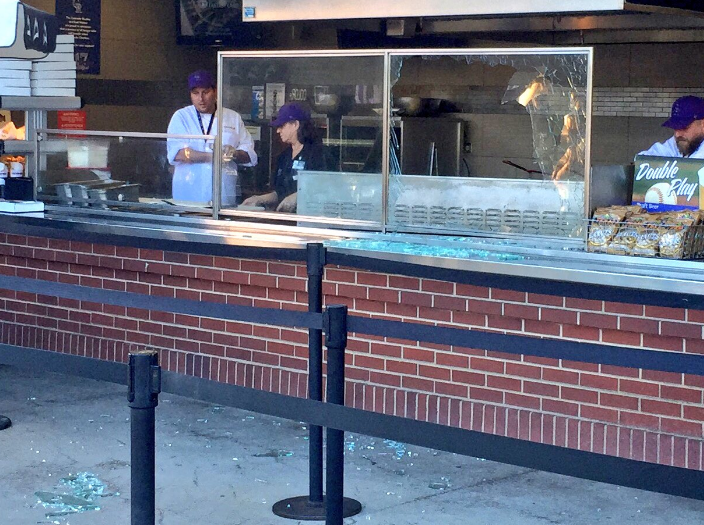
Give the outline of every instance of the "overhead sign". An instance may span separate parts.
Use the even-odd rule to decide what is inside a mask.
[[[0,5],[0,58],[12,58],[30,60],[43,58],[49,53],[54,52],[56,45],[56,37],[58,33],[58,21],[54,16],[13,0],[1,0]]]
[[[99,74],[101,57],[100,44],[101,22],[101,0],[56,0],[56,15],[58,19],[61,34],[74,35],[74,52],[77,72],[83,74]]]

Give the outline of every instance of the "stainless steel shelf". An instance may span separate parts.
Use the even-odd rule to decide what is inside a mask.
[[[4,142],[6,154],[34,154],[34,141],[29,141],[10,140]],[[62,152],[67,150],[67,142],[63,140],[52,140],[50,141],[42,141],[39,146],[40,153],[53,153]]]
[[[383,120],[381,116],[351,116],[345,115],[340,118],[341,126],[348,127],[374,127],[381,128]],[[391,122],[395,127],[399,127],[401,123],[401,117],[392,117]]]
[[[34,143],[31,141],[21,140],[10,140],[4,142],[4,149],[5,153],[11,155],[26,154],[30,154],[34,152]]]
[[[354,139],[336,139],[332,138],[330,139],[323,139],[323,144],[329,146],[338,146],[361,147],[372,147],[374,143],[374,140]]]
[[[80,97],[46,97],[32,96],[28,97],[12,96],[0,96],[0,109],[16,110],[20,111],[39,110],[48,110],[46,111],[79,109],[82,105],[82,101]]]

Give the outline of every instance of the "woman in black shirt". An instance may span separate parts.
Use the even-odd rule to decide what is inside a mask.
[[[269,209],[274,208],[278,211],[292,213],[296,211],[297,199],[297,170],[326,170],[325,156],[322,142],[319,138],[308,111],[300,105],[295,103],[284,104],[279,111],[277,118],[270,124],[275,128],[282,142],[289,146],[278,156],[274,181],[274,191],[267,194],[250,197],[244,201],[242,205],[257,206],[264,206]]]

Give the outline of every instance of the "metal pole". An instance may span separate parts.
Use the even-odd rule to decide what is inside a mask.
[[[323,505],[323,427],[311,425],[309,429],[309,498],[312,504]],[[322,280],[325,263],[325,249],[321,243],[307,244],[308,301],[309,312],[322,313]],[[322,366],[323,357],[322,344],[322,329],[309,328],[309,372],[308,383],[310,400],[322,401],[323,397]]]
[[[278,516],[291,519],[304,520],[323,520],[325,516],[323,489],[323,427],[311,425],[309,429],[309,495],[289,498],[276,502],[272,508],[272,512]],[[325,249],[322,243],[308,243],[307,248],[308,303],[308,312],[322,313],[322,281],[325,263]],[[322,361],[323,357],[322,344],[322,330],[314,328],[309,328],[309,354],[308,397],[313,400],[322,401]]]
[[[155,408],[158,404],[158,395],[161,389],[161,370],[158,363],[158,353],[152,350],[129,353],[128,399],[130,408],[131,434],[131,525],[155,525]]]
[[[344,497],[344,430],[327,427],[327,438],[326,467],[326,525],[342,525],[344,518],[361,512],[361,505],[358,501]],[[327,307],[323,319],[327,350],[327,402],[344,406],[345,370],[345,350],[347,343],[347,306],[336,305]]]

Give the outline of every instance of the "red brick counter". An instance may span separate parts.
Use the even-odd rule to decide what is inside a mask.
[[[507,354],[381,338],[351,336],[348,346],[346,403],[350,406],[447,425],[638,460],[703,470],[704,416],[704,377],[531,357],[520,358]],[[295,330],[69,300],[46,296],[0,290],[0,334],[3,343],[124,362],[130,349],[147,346],[160,350],[162,366],[167,370],[288,395],[305,396],[307,387],[307,330]],[[352,314],[526,335],[703,354],[704,311],[571,298],[338,267],[327,266],[323,286],[325,304],[347,304]],[[307,309],[306,268],[304,263],[223,257],[4,234],[0,234],[0,274],[161,296],[225,303],[302,310]]]

